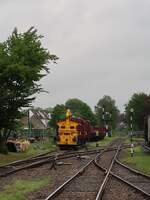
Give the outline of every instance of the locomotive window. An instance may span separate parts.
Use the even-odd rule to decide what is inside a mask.
[[[62,129],[65,129],[65,126],[61,126]]]
[[[74,129],[74,126],[70,126],[70,129]]]
[[[70,133],[64,133],[64,135],[70,135]]]

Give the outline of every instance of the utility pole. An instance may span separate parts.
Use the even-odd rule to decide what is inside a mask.
[[[131,137],[131,145],[133,141],[133,115],[134,109],[132,107],[130,110],[130,125],[131,135],[130,133]]]
[[[111,133],[109,133],[109,126],[108,126],[110,119],[111,121],[112,114],[108,112],[105,111],[105,105],[101,106],[103,107],[99,107],[95,106],[95,109],[101,109],[102,111],[102,119],[104,126],[106,129],[106,136],[107,136],[111,137]]]
[[[31,118],[30,114],[30,110],[28,110],[28,127],[29,139],[31,136],[31,127],[30,116]]]
[[[106,118],[106,114],[108,113],[105,113],[105,106],[103,104],[102,109],[102,119],[104,123],[104,125],[106,129],[106,136],[108,136],[108,124]]]
[[[131,157],[133,157],[134,153],[134,149],[133,140],[132,136],[133,138],[133,114],[134,110],[132,107],[130,110],[130,122],[131,136],[131,150],[130,154],[131,152]]]

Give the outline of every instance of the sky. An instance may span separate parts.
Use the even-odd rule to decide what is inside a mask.
[[[0,0],[0,42],[5,41],[16,26],[19,32],[23,32],[34,26],[38,31],[38,33],[43,35],[42,45],[50,51],[50,53],[55,54],[59,57],[57,64],[50,64],[50,73],[40,81],[45,90],[49,91],[49,93],[42,93],[38,95],[33,106],[44,107],[53,107],[57,104],[63,104],[70,98],[78,98],[87,103],[93,109],[97,103],[104,95],[108,95],[115,99],[117,105],[122,112],[124,110],[124,106],[135,92],[144,92],[149,94],[150,76],[150,22],[150,0],[93,0],[26,0]]]

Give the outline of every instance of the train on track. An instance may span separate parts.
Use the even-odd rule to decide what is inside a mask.
[[[91,126],[90,122],[81,118],[78,118],[72,117],[72,112],[71,114],[70,110],[67,110],[66,117],[65,119],[61,120],[57,123],[58,126],[56,134],[56,142],[60,149],[64,149],[64,148],[80,146],[84,145],[89,141],[96,141],[100,140],[104,138],[106,134],[106,128],[104,127],[100,127],[98,128]]]

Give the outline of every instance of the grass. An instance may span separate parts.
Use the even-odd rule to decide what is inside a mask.
[[[145,173],[146,174],[150,175],[150,157],[149,153],[144,152],[142,148],[142,147],[138,147],[140,146],[134,148],[134,152],[135,152],[133,157],[131,157],[130,153],[130,149],[128,149],[124,150],[121,160],[121,162],[122,162],[136,169]]]
[[[33,192],[48,184],[50,177],[43,177],[39,180],[40,179],[30,180],[17,180],[11,185],[9,185],[5,186],[4,191],[1,191],[0,196],[0,200],[23,200],[27,199],[24,197],[28,194],[27,193]]]
[[[6,155],[2,154],[0,154],[0,165],[7,164],[7,163],[22,159],[23,159],[37,155],[43,153],[50,151],[52,151],[56,149],[56,146],[51,142],[53,141],[42,141],[31,144],[31,145],[28,151],[26,152],[22,152],[16,153],[10,152]]]
[[[106,146],[115,139],[118,137],[113,135],[111,136],[113,137],[106,137],[102,140],[95,142],[88,143],[88,147],[96,147],[96,144],[98,144],[98,147],[102,147]]]

